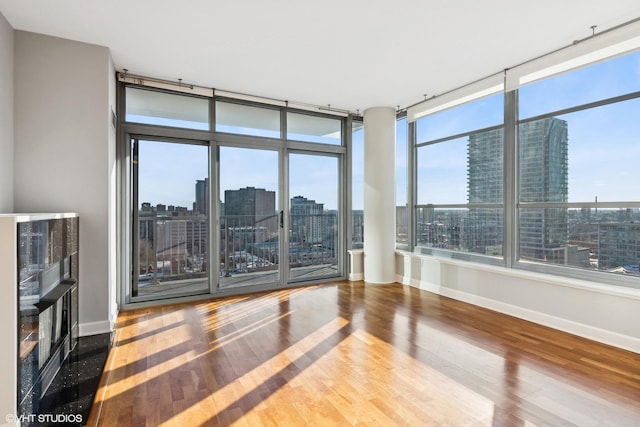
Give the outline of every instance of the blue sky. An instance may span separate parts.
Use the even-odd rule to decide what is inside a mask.
[[[209,149],[205,146],[149,141],[141,141],[139,151],[139,172],[140,202],[149,202],[153,205],[161,204],[181,206],[191,209],[195,198],[195,182],[208,176],[209,162]],[[221,147],[220,178],[221,198],[224,202],[224,190],[234,190],[249,186],[260,188],[276,192],[276,201],[278,196],[278,151],[227,147]],[[302,196],[324,204],[326,209],[337,209],[338,177],[338,164],[336,158],[298,154],[291,154],[289,160],[291,185],[289,197]]]
[[[191,210],[195,199],[195,185],[197,180],[201,180],[208,176],[208,156],[209,149],[205,146],[146,141],[141,141],[139,151],[139,203],[148,202],[154,206],[160,203],[168,205],[184,206]]]
[[[640,102],[633,100],[558,117],[568,121],[569,149],[569,201],[576,202],[607,201],[640,201]],[[522,87],[519,92],[519,109],[521,119],[552,111],[640,90],[640,53],[634,53],[567,73]],[[195,181],[208,176],[208,148],[204,146],[146,142],[142,145],[140,159],[140,202],[172,204],[191,208],[195,197]],[[418,203],[466,203],[466,137],[456,142],[420,149]],[[499,94],[418,120],[417,129],[419,142],[500,124],[503,119],[503,96]],[[221,191],[251,186],[277,191],[278,157],[276,151],[223,148],[220,181]],[[324,204],[326,209],[335,209],[337,205],[337,159],[295,154],[290,157],[290,197],[300,195]],[[406,204],[406,120],[400,120],[397,129],[396,172],[396,204]],[[363,130],[353,133],[353,209],[363,209]],[[203,123],[172,123],[172,125],[202,129]],[[170,124],[163,120],[156,124]]]
[[[569,202],[593,202],[597,196],[599,201],[640,201],[640,189],[637,184],[640,180],[640,101],[632,100],[556,117],[568,121]],[[519,114],[522,119],[640,90],[640,53],[634,53],[566,73],[521,87],[519,91]],[[437,146],[421,148],[419,170],[418,203],[466,203],[466,155],[463,140]],[[452,109],[443,111],[419,120],[417,124],[418,142],[422,142],[495,125],[502,124],[503,97],[501,93]],[[451,145],[451,150],[444,146]]]

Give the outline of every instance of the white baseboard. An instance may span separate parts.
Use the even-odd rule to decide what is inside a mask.
[[[410,285],[410,279],[407,277],[402,275],[396,274],[396,282],[405,285]]]
[[[349,281],[360,281],[364,280],[364,273],[349,273],[348,278]]]
[[[113,328],[113,322],[109,320],[104,320],[104,321],[80,323],[79,328],[79,334],[81,337],[95,335],[112,332]]]
[[[411,279],[408,284],[414,287],[495,311],[555,329],[630,351],[640,354],[640,339],[609,331],[536,311],[453,289],[417,280]]]
[[[112,311],[110,315],[110,329],[111,331],[115,330],[115,326],[117,321],[118,313],[119,315],[119,310],[118,306],[114,304]]]

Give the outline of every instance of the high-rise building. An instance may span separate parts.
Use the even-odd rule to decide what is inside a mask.
[[[194,211],[198,212],[204,215],[208,215],[209,197],[208,198],[209,190],[209,186],[208,177],[203,180],[197,180],[195,187],[195,198]]]
[[[243,228],[247,233],[250,229],[257,236],[250,241],[259,242],[268,239],[272,233],[276,232],[277,223],[276,212],[275,192],[253,187],[246,187],[236,190],[225,190],[224,219],[227,228]]]
[[[178,274],[182,272],[189,254],[187,247],[187,220],[172,220],[168,219],[161,219],[156,222],[156,237],[155,257],[157,265],[161,265],[165,273],[174,274]]]
[[[520,124],[518,136],[519,167],[519,193],[521,202],[568,202],[568,138],[567,121],[555,118],[547,118]],[[469,203],[503,203],[503,129],[497,129],[469,136],[468,148],[468,192]],[[564,247],[568,241],[568,213],[566,208],[521,208],[519,218],[520,257],[564,264]],[[463,237],[467,246],[477,252],[487,251],[502,244],[502,209],[471,209],[467,226]]]
[[[521,202],[553,202],[566,203],[568,199],[568,130],[566,121],[554,117],[520,124],[518,134],[520,182],[519,194]],[[519,222],[520,238],[520,257],[558,263],[565,263],[563,246],[568,243],[568,210],[564,208],[529,208],[520,210]]]
[[[364,215],[363,210],[352,210],[352,240],[354,248],[362,248],[363,244],[364,236]]]
[[[296,196],[291,199],[291,223],[292,241],[311,244],[322,243],[324,205],[301,196]]]
[[[404,206],[396,206],[396,241],[399,243],[408,243],[408,233],[409,229],[408,224],[408,208],[405,204]],[[363,225],[361,220],[361,225],[363,230]],[[354,219],[354,226],[356,223]],[[361,243],[364,240],[360,240]]]
[[[600,223],[598,226],[598,265],[599,269],[608,270],[620,267],[626,267],[630,266],[635,270],[640,264],[640,224],[636,223]]]
[[[504,134],[502,128],[477,134],[471,135],[468,142],[467,153],[467,165],[468,199],[469,203],[488,203],[503,204],[503,146]],[[467,219],[460,226],[460,240],[467,251],[492,255],[500,254],[503,241],[503,214],[502,209],[471,208]]]

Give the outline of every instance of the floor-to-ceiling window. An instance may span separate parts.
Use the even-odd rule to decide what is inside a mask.
[[[206,199],[202,186],[208,184],[209,158],[209,147],[204,144],[131,138],[132,203],[133,252],[131,286],[131,297],[147,298],[208,292],[209,286],[209,234],[208,225],[209,211],[205,203]]]
[[[347,167],[347,137],[351,122],[344,113],[326,113],[295,109],[287,106],[203,94],[187,95],[169,90],[123,84],[120,90],[124,115],[121,125],[120,147],[122,191],[123,234],[130,237],[121,245],[123,252],[124,303],[198,294],[227,294],[254,289],[270,289],[323,279],[344,277],[345,253],[348,246],[346,229]]]
[[[351,158],[351,207],[352,213],[351,236],[351,246],[354,250],[363,248],[364,234],[364,141],[364,127],[362,121],[352,121],[351,150],[350,149]]]
[[[278,284],[280,280],[279,270],[281,234],[279,218],[281,210],[279,192],[279,151],[254,148],[221,146],[219,150],[219,180],[220,184],[219,239],[220,286],[228,288],[261,284]]]
[[[341,247],[339,236],[340,193],[339,188],[339,157],[298,152],[289,154],[289,280],[297,282],[311,278],[336,276],[339,270],[339,251]]]
[[[282,217],[288,229],[287,236],[288,268],[285,273],[288,281],[292,283],[322,278],[335,277],[343,275],[345,262],[346,242],[346,201],[345,128],[346,120],[316,115],[307,115],[297,112],[287,112],[286,124],[287,128],[286,137],[287,142],[285,175],[287,184],[285,189],[288,208]]]
[[[396,152],[395,169],[396,191],[395,197],[396,211],[396,247],[406,249],[409,247],[409,224],[412,217],[410,214],[408,192],[408,162],[410,161],[408,155],[409,142],[408,137],[408,126],[406,117],[401,117],[396,122]]]

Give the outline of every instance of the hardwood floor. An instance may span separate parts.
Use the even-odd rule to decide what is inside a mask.
[[[640,426],[640,354],[624,351],[403,285],[365,285],[361,282],[338,282],[317,286],[194,303],[124,311],[119,316],[113,345],[87,425],[109,426],[193,426],[216,425],[269,426],[394,425],[425,426]]]

